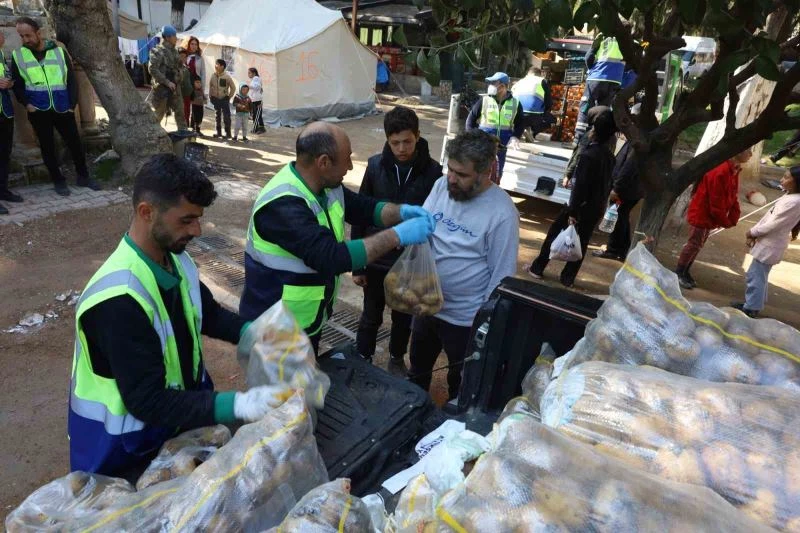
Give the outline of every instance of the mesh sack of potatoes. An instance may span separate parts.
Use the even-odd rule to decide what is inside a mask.
[[[666,269],[640,244],[628,256],[626,262],[618,272],[611,287],[610,295],[598,312],[598,317],[589,323],[584,336],[565,359],[563,366],[567,367],[591,360],[636,365],[650,365],[675,373],[713,381],[773,385],[800,391],[800,332],[791,327],[772,319],[752,319],[737,310],[728,308],[719,309],[708,303],[691,303],[682,297],[676,275]]]
[[[330,387],[330,378],[319,369],[310,339],[284,304],[280,300],[262,314],[250,325],[245,334],[256,336],[256,341],[246,359],[240,357],[239,361],[246,372],[246,382],[249,388],[261,385],[287,384],[290,388],[303,389],[308,404],[319,409],[324,408],[324,399]]]
[[[434,315],[440,311],[444,302],[440,283],[436,270],[436,265],[429,242],[418,245],[407,246],[384,279],[385,301],[391,309],[412,315],[425,316]]]
[[[292,509],[280,525],[269,530],[269,533],[327,533],[352,532],[371,533],[374,529],[369,511],[364,502],[359,498],[350,494],[350,479],[337,479],[313,489],[304,496]]]
[[[571,437],[593,446],[597,451],[620,459],[633,466],[671,480],[709,487],[745,513],[776,529],[800,532],[800,395],[782,388],[731,383],[715,383],[669,373],[659,369],[588,361],[567,371],[549,385],[541,401],[542,422]]]
[[[73,474],[50,484],[29,496],[7,519],[7,527],[17,522],[16,517],[28,517],[35,511],[39,516],[38,521],[48,523],[48,529],[20,527],[12,531],[88,531],[111,532],[184,531],[223,532],[249,530],[260,531],[278,525],[300,498],[313,488],[327,481],[327,472],[314,440],[310,416],[303,397],[298,393],[258,422],[242,426],[228,443],[223,446],[189,475],[156,484],[136,493],[126,481],[114,480],[112,493],[106,488],[93,498],[83,498],[79,504],[75,504],[74,490],[63,490]],[[48,501],[44,500],[42,491],[54,486],[63,487]],[[116,488],[123,482],[131,491]],[[88,476],[99,479],[103,476]]]
[[[669,481],[631,467],[620,461],[595,451],[589,446],[569,438],[523,414],[506,417],[495,429],[496,445],[494,450],[482,456],[463,484],[442,496],[436,508],[436,525],[424,531],[489,531],[497,533],[584,531],[618,533],[682,531],[701,532],[758,532],[771,530],[738,510],[708,488]]]
[[[130,483],[122,479],[81,472],[73,472],[41,487],[28,496],[23,503],[8,515],[5,522],[6,530],[11,533],[42,531],[62,531],[71,529],[66,526],[82,516],[95,516],[112,506],[119,500],[135,495],[135,489]]]
[[[440,495],[432,486],[424,473],[414,477],[402,491],[392,518],[392,523],[397,533],[415,533],[436,531],[437,523],[435,511]]]
[[[141,476],[137,480],[136,489],[141,490],[158,483],[190,474],[198,466],[207,460],[210,456],[231,439],[230,429],[223,425],[196,428],[180,434],[164,443],[156,456]]]

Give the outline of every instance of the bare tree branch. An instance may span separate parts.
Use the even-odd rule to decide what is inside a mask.
[[[729,80],[728,97],[729,102],[728,106],[728,110],[726,118],[726,127],[724,136],[734,135],[736,131],[736,121],[737,109],[740,99],[737,85],[730,81]]]

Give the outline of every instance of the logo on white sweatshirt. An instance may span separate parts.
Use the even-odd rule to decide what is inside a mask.
[[[438,212],[433,215],[433,217],[436,221],[442,223],[448,231],[453,232],[460,232],[475,238],[479,237],[466,227],[450,218],[444,218],[443,212]]]

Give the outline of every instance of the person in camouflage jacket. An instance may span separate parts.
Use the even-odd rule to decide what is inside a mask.
[[[176,48],[177,38],[177,32],[174,27],[167,25],[162,29],[162,39],[160,45],[153,50],[150,55],[149,70],[151,76],[155,82],[151,96],[151,104],[159,124],[169,108],[173,112],[178,129],[186,129],[186,122],[183,109],[183,100],[181,92],[182,65]]]

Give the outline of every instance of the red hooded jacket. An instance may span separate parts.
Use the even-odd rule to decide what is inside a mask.
[[[725,228],[736,226],[741,213],[738,198],[738,184],[739,170],[731,161],[726,161],[705,174],[698,184],[688,208],[687,221],[693,226],[706,229]]]

